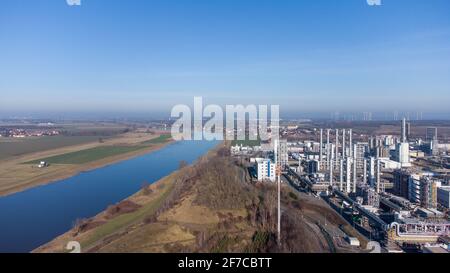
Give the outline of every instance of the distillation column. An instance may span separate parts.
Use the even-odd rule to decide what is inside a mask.
[[[351,168],[352,166],[351,159],[352,158],[348,157],[346,159],[346,192],[349,193],[351,192]]]
[[[343,175],[344,167],[344,162],[342,157],[340,160],[340,181],[339,188],[341,192],[343,191],[343,187],[344,179]]]
[[[353,193],[356,193],[357,179],[357,161],[356,157],[353,157]]]
[[[338,151],[339,143],[339,131],[340,130],[336,129],[336,134],[335,138],[336,136],[335,150],[335,154],[336,164],[339,164],[338,158],[339,154],[339,149]]]
[[[320,129],[320,138],[319,155],[319,168],[318,168],[320,171],[323,159],[322,154],[323,156],[323,149],[322,151],[323,141],[323,129]]]
[[[376,185],[376,189],[377,193],[380,193],[381,181],[381,174],[380,159],[377,159],[377,172]]]
[[[346,157],[345,139],[345,131],[346,133],[345,129],[343,129],[342,136],[342,153],[341,157],[344,158]]]
[[[331,161],[330,155],[331,157],[330,152],[330,129],[327,129],[327,139],[326,150],[327,164],[327,168],[331,168],[330,159]]]
[[[363,184],[366,185],[367,183],[367,161],[364,157],[363,166]]]
[[[352,146],[353,148],[352,143],[352,129],[349,129],[349,156],[352,157],[353,157],[352,152]]]

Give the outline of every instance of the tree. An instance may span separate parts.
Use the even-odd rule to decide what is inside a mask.
[[[180,170],[186,167],[187,165],[188,167],[188,163],[184,160],[181,160],[179,163],[179,168]]]
[[[150,183],[146,181],[144,181],[141,186],[142,191],[144,195],[148,195],[152,193],[153,192],[150,187]]]

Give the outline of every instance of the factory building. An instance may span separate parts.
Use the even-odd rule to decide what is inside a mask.
[[[368,150],[368,143],[363,142],[359,142],[355,144],[356,148],[355,147],[356,151],[355,156],[357,158],[364,158]]]
[[[437,193],[438,187],[442,186],[441,185],[441,182],[437,180],[433,179],[429,177],[422,177],[420,185],[420,203],[422,207],[427,208],[436,208],[437,206]]]
[[[389,158],[390,156],[390,151],[391,151],[389,147],[383,146],[377,146],[379,147],[375,147],[374,150],[375,151],[374,154],[376,157],[385,158]]]
[[[409,178],[408,185],[408,198],[412,203],[419,204],[420,202],[421,190],[420,185],[421,187],[421,176],[417,174],[411,174]]]
[[[408,199],[409,199],[409,182],[411,175],[409,171],[402,169],[398,170],[395,170],[393,174],[394,176],[394,193],[398,196]]]
[[[409,143],[399,143],[398,145],[397,143],[396,153],[397,151],[396,156],[397,161],[401,164],[402,167],[410,167],[411,165],[410,160],[409,147]]]
[[[436,207],[437,199],[437,186],[439,188],[440,182],[432,178],[433,174],[432,173],[418,172],[413,172],[403,169],[394,171],[394,192],[396,195],[407,199],[413,203],[418,204],[426,208],[430,207],[431,208]]]
[[[311,160],[307,162],[308,169],[308,173],[310,174],[314,174],[318,172],[319,170],[319,161],[317,160]]]
[[[360,190],[360,192],[359,192],[363,199],[363,204],[369,206],[375,207],[379,207],[380,203],[380,197],[378,193],[372,188],[367,185],[363,185]]]
[[[402,133],[401,142],[397,144],[396,149],[396,157],[397,161],[401,164],[402,167],[411,167],[409,149],[409,144],[407,140],[406,133],[406,121],[405,117],[402,121]]]
[[[434,156],[440,155],[439,154],[439,143],[437,139],[435,139],[431,141],[430,144],[431,153],[430,154]]]
[[[450,186],[442,186],[437,189],[437,200],[440,205],[446,208],[450,208]]]
[[[426,128],[426,141],[430,142],[438,138],[437,135],[437,128],[435,127],[430,127]]]
[[[257,177],[258,181],[268,181],[275,182],[276,178],[276,171],[275,173],[276,168],[275,164],[269,159],[256,159],[257,167]]]

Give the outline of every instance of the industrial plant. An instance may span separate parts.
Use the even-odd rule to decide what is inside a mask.
[[[282,139],[276,147],[267,142],[252,146],[235,143],[231,148],[231,152],[234,156],[248,158],[250,165],[249,169],[256,181],[271,183],[276,181],[275,171],[279,166],[282,171],[282,182],[286,185],[315,196],[324,200],[337,212],[350,223],[369,241],[378,243],[385,252],[449,252],[450,221],[448,220],[450,191],[449,180],[449,144],[439,144],[437,127],[428,127],[424,136],[412,136],[411,131],[412,122],[403,117],[400,126],[400,130],[397,134],[373,135],[355,133],[355,128],[325,128],[299,129],[299,126],[284,126],[280,134],[296,141]],[[301,139],[293,137],[301,135]]]

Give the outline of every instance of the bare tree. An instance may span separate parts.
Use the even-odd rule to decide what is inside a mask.
[[[152,193],[153,192],[151,188],[150,187],[150,183],[146,181],[144,181],[141,185],[141,189],[144,195],[148,195]]]
[[[188,167],[188,163],[184,160],[181,160],[179,163],[179,168],[180,170],[186,167],[187,165]]]

